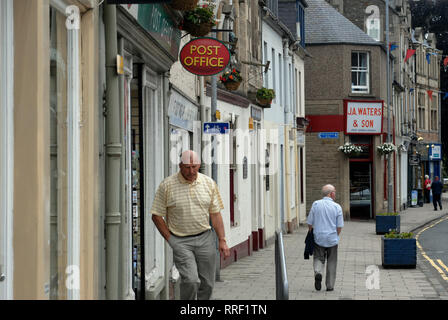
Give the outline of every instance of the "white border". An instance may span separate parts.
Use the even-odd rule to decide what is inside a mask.
[[[0,272],[4,273],[6,277],[4,281],[0,282],[0,299],[13,299],[13,273],[14,269],[13,244],[13,195],[14,179],[13,175],[14,171],[14,93],[13,77],[14,71],[14,52],[13,13],[13,0],[2,0],[0,3],[0,109],[0,171],[3,178],[0,182],[0,266]]]

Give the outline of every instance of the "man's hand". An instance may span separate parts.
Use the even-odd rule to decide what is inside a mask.
[[[218,213],[211,213],[210,216],[212,225],[218,237],[219,241],[219,250],[222,255],[226,258],[230,256],[230,251],[227,245],[225,238],[225,232],[222,218],[221,213],[217,212]]]
[[[225,239],[219,239],[219,250],[222,255],[226,258],[230,256],[230,251],[228,247]]]

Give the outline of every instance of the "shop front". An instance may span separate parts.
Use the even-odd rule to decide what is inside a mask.
[[[120,85],[122,118],[121,134],[123,143],[123,164],[122,173],[126,182],[123,186],[123,212],[129,222],[122,225],[123,244],[120,259],[120,264],[125,272],[121,273],[122,295],[124,299],[168,299],[170,294],[169,289],[169,277],[172,264],[166,244],[148,215],[158,184],[170,173],[176,169],[171,165],[169,150],[173,147],[189,147],[192,140],[192,122],[197,119],[197,109],[176,90],[170,91],[169,72],[178,55],[181,35],[181,31],[177,28],[178,16],[164,4],[125,4],[117,7],[117,25],[119,53],[124,59],[124,75]]]
[[[349,192],[350,218],[355,219],[374,219],[376,210],[375,197],[378,196],[375,187],[378,182],[375,173],[375,166],[380,163],[376,152],[374,152],[379,139],[374,137],[381,135],[383,130],[383,101],[344,100],[345,133],[348,137],[349,143],[359,148],[363,151],[353,153],[348,156],[349,160]]]

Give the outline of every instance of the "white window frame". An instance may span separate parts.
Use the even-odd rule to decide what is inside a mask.
[[[14,96],[14,47],[13,8],[13,0],[2,0],[0,3],[0,174],[1,179],[0,182],[0,273],[5,276],[0,282],[0,300],[13,299],[13,260],[13,205],[14,175]]]
[[[160,77],[156,72],[145,66],[143,69],[143,125],[144,158],[145,200],[145,212],[149,212],[158,186],[164,178],[164,138],[163,103],[161,81]],[[165,270],[165,241],[158,231],[151,219],[145,219],[145,274],[144,278],[146,291],[159,289],[161,279],[163,279]]]
[[[354,93],[360,93],[365,94],[370,93],[370,57],[369,52],[355,51],[354,51],[350,54],[358,54],[358,66],[354,67],[352,64],[351,67],[350,81],[352,81],[352,76],[354,72],[359,73],[365,72],[366,74],[366,85],[357,85],[351,84],[351,92]],[[366,69],[359,67],[359,54],[366,54],[367,60],[367,65]]]
[[[67,213],[67,276],[71,276],[70,280],[71,286],[67,288],[67,298],[70,300],[80,300],[80,279],[79,275],[80,265],[80,163],[80,103],[81,99],[80,94],[80,56],[79,45],[80,33],[78,29],[72,29],[67,29],[67,182],[68,180],[67,193],[68,204]],[[50,0],[50,6],[54,8],[64,15],[66,15],[68,7],[74,4],[64,0]]]

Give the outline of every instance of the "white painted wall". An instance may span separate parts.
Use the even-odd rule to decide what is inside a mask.
[[[238,163],[234,178],[234,191],[237,197],[234,207],[235,209],[235,219],[236,225],[230,226],[230,205],[229,152],[230,141],[228,135],[218,136],[218,158],[225,163],[217,165],[217,181],[220,193],[224,204],[224,208],[221,212],[223,218],[227,242],[230,248],[248,240],[248,238],[251,234],[252,230],[251,211],[252,213],[252,197],[251,190],[252,174],[249,168],[247,179],[243,179],[243,165]],[[229,122],[233,113],[237,118],[237,128],[242,133],[249,132],[248,128],[250,113],[250,108],[243,108],[218,100],[218,109],[221,114],[221,122]],[[250,159],[250,135],[245,136],[249,139],[245,140],[244,134],[237,134],[237,153]],[[206,97],[205,105],[210,105],[211,101],[210,97]],[[204,142],[209,145],[209,139]],[[242,161],[237,162],[242,163]]]
[[[181,88],[183,94],[192,99],[196,101],[197,96],[199,96],[198,89],[198,85],[197,76],[196,76],[184,69],[179,60],[172,65],[170,72],[170,76],[169,80],[172,84],[178,88]],[[180,50],[184,45],[190,41],[190,36],[187,36],[181,39]]]

